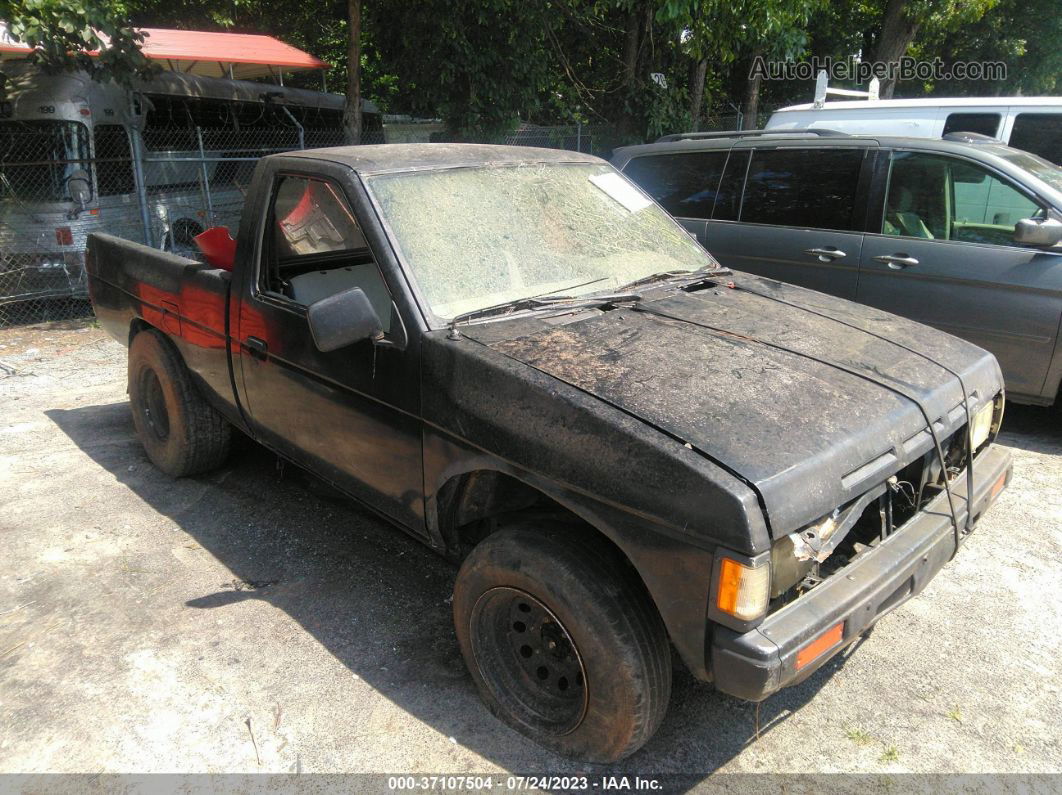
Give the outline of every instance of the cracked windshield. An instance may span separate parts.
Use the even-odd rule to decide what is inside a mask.
[[[522,166],[466,168],[378,175],[367,179],[421,292],[435,315],[444,319],[515,300],[546,295],[579,296],[614,290],[641,278],[665,271],[688,271],[716,265],[714,260],[673,220],[609,166],[593,164],[538,164]]]

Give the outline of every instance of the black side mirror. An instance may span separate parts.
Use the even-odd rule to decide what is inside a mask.
[[[316,301],[308,307],[307,316],[310,331],[316,347],[323,352],[330,352],[365,339],[379,340],[383,337],[382,324],[374,308],[361,288],[354,287]]]

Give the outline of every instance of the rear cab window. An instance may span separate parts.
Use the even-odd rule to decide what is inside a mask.
[[[264,236],[258,286],[262,293],[297,306],[304,307],[324,298],[354,287],[362,289],[380,318],[385,334],[391,327],[392,299],[355,216],[340,188],[330,181],[294,175],[282,175],[275,184]]]

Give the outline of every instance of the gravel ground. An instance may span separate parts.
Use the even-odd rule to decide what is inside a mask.
[[[152,468],[135,439],[125,395],[125,351],[87,322],[0,331],[0,544],[0,772],[259,772],[570,773],[588,770],[539,750],[492,718],[478,700],[453,638],[449,602],[455,570],[432,552],[343,501],[250,442],[240,444],[227,468],[206,477],[173,481]],[[882,620],[869,638],[802,684],[763,703],[757,740],[755,706],[725,697],[678,671],[671,709],[657,737],[615,772],[712,774],[716,772],[1062,772],[1062,673],[1059,638],[1062,631],[1062,412],[1010,406],[1001,440],[1015,455],[1015,480],[956,559],[917,597]]]

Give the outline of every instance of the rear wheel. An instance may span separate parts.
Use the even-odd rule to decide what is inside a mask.
[[[175,477],[197,474],[219,466],[227,456],[231,439],[231,426],[200,394],[178,353],[161,333],[153,329],[140,332],[133,338],[129,353],[128,387],[135,428],[149,458],[161,470]]]
[[[551,523],[541,526],[521,525],[498,531],[479,544],[465,561],[457,578],[453,604],[456,630],[462,653],[484,701],[496,716],[536,742],[556,752],[594,762],[610,762],[632,754],[654,734],[666,712],[671,686],[670,650],[664,627],[641,582],[614,548],[578,525]]]

